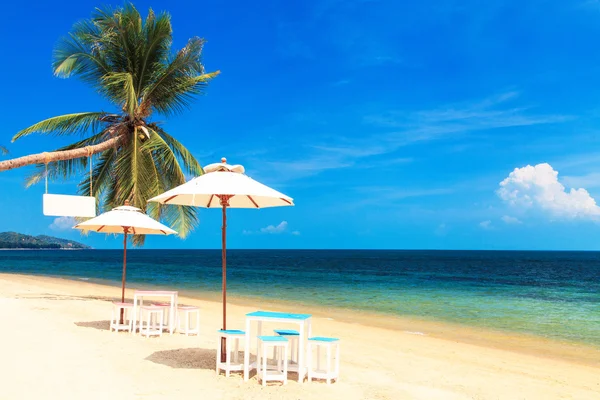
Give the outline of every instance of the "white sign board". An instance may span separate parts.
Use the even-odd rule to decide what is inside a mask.
[[[81,217],[96,217],[96,202],[95,197],[85,196],[59,195],[53,194],[43,194],[43,214],[47,216],[58,216]]]

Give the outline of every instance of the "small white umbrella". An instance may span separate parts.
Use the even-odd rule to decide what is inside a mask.
[[[123,262],[122,285],[122,302],[124,302],[125,283],[126,279],[127,245],[127,234],[140,235],[156,234],[165,235],[176,234],[177,232],[151,218],[138,208],[130,206],[127,200],[124,206],[117,207],[112,210],[81,223],[77,224],[74,228],[84,231],[91,231],[105,233],[124,234],[123,247],[124,245]]]
[[[280,206],[293,206],[293,199],[271,188],[256,181],[244,174],[244,167],[240,165],[230,165],[226,163],[226,159],[222,158],[221,163],[210,164],[204,168],[204,174],[149,200],[149,201],[161,203],[222,209],[222,285],[223,307],[223,329],[226,329],[226,208],[260,208]]]

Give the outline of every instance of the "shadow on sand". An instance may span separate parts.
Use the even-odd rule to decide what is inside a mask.
[[[46,293],[30,295],[23,294],[14,296],[18,299],[32,299],[55,300],[65,300],[88,301],[95,300],[104,301],[108,301],[112,302],[117,301],[121,301],[120,297],[92,296],[83,296],[65,295]]]
[[[214,370],[216,363],[216,353],[214,349],[213,350],[198,348],[181,348],[183,349],[178,349],[159,351],[155,352],[145,359],[158,364],[165,365],[174,368],[197,369],[201,369]]]
[[[214,371],[216,364],[216,352],[214,349],[192,348],[183,348],[170,350],[158,351],[150,355],[146,360],[159,364],[165,365],[174,368],[197,369],[202,369]],[[298,375],[294,372],[290,372],[287,379],[297,380]],[[251,380],[256,374],[256,370],[251,370],[249,376]],[[231,374],[243,375],[243,371],[236,371]],[[240,351],[240,360],[243,361],[244,353]],[[250,360],[251,362],[255,361],[255,356],[251,355]]]
[[[110,326],[110,321],[108,320],[104,320],[102,321],[93,321],[75,322],[75,325],[80,326],[78,327],[92,328],[100,330],[104,330],[108,331]]]

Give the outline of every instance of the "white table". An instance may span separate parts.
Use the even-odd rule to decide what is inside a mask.
[[[305,353],[307,339],[311,336],[311,314],[296,314],[276,312],[256,311],[246,315],[245,346],[244,359],[244,381],[248,381],[251,367],[250,362],[251,327],[253,321],[257,322],[257,332],[256,336],[261,336],[262,322],[273,322],[298,325],[299,338],[298,343],[299,348],[298,367],[298,382],[302,383],[307,372],[305,363],[306,357],[306,351]],[[258,338],[256,344],[256,350],[258,347]]]
[[[138,316],[138,300],[139,302],[139,306],[143,305],[143,297],[164,297],[169,298],[170,302],[169,327],[170,334],[172,335],[175,328],[177,315],[178,299],[178,291],[163,291],[141,290],[137,290],[134,292],[133,307],[133,323],[132,334],[136,332],[136,327]]]

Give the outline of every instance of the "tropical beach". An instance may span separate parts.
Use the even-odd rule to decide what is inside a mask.
[[[142,0],[135,4],[101,5],[85,1],[32,5],[6,4],[2,40],[8,62],[1,63],[3,127],[0,137],[0,251],[0,274],[0,308],[4,327],[0,342],[0,400],[9,399],[390,399],[600,399],[600,178],[600,150],[597,131],[597,36],[598,2],[526,4],[514,1],[483,5],[452,1],[439,4],[385,0],[321,0],[193,5]]]
[[[202,310],[203,333],[199,337],[165,336],[156,341],[125,334],[115,336],[108,331],[107,311],[117,289],[113,287],[51,278],[3,274],[0,279],[4,315],[18,328],[5,331],[2,343],[3,358],[15,361],[3,364],[2,374],[12,377],[2,383],[3,398],[47,398],[50,392],[56,398],[165,398],[197,396],[199,389],[205,398],[218,399],[299,398],[400,399],[545,398],[596,399],[599,391],[597,358],[583,362],[545,355],[543,350],[534,355],[508,349],[512,338],[508,335],[503,343],[486,344],[485,336],[476,344],[398,330],[373,327],[363,323],[330,320],[326,309],[316,319],[321,333],[341,336],[344,340],[343,380],[333,385],[288,383],[285,387],[243,384],[242,380],[215,376],[214,365],[217,341],[214,334],[219,328],[220,306],[218,302],[184,298],[185,304],[197,304]],[[234,304],[230,307],[231,319],[241,321],[245,313],[265,305],[258,303]]]

